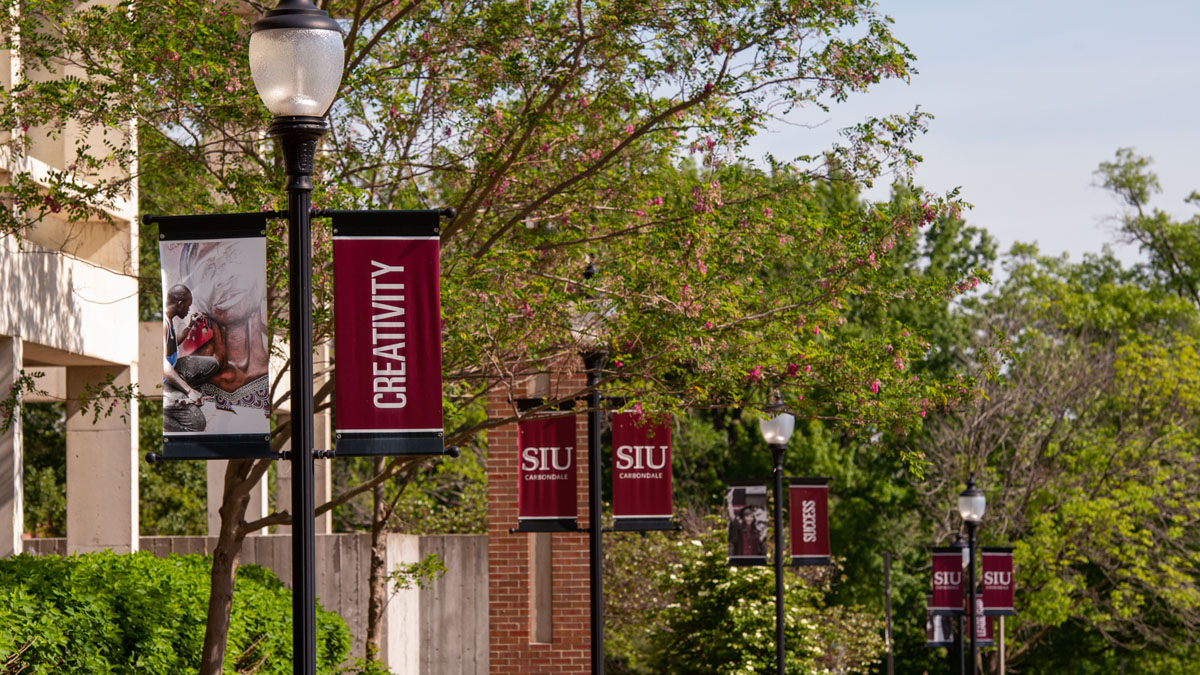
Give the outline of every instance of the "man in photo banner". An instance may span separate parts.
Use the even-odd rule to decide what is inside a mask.
[[[195,354],[196,349],[212,339],[213,329],[207,317],[192,309],[193,297],[190,289],[180,283],[167,290],[164,307],[164,404],[163,423],[165,432],[203,432],[208,424],[201,408],[206,399],[198,388],[219,371],[217,358]],[[177,330],[177,322],[183,326]]]

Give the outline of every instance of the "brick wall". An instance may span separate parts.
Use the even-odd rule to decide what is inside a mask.
[[[509,534],[509,529],[517,526],[518,454],[516,423],[492,429],[488,434],[489,522],[488,537],[490,672],[494,674],[590,673],[589,555],[587,533]],[[490,393],[488,403],[489,418],[511,417],[515,407],[512,398],[547,395],[553,396],[560,391],[577,391],[584,386],[585,377],[577,361],[568,372],[557,373],[551,378],[534,379],[516,390],[497,388]],[[578,464],[577,503],[580,529],[587,527],[587,485],[588,477],[586,415],[579,413],[576,417],[576,460]],[[531,627],[534,620],[534,574],[541,571],[540,579],[550,581],[551,630],[548,641],[540,642]],[[532,554],[535,536],[550,537],[550,573],[536,569]]]

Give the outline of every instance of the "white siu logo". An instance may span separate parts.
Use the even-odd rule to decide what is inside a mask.
[[[1013,572],[1009,571],[1007,572],[995,571],[986,571],[983,576],[983,582],[985,586],[1000,587],[1007,587],[1011,585]]]
[[[616,468],[620,471],[649,469],[654,470],[662,470],[666,465],[668,446],[640,446],[622,445],[616,449]]]
[[[945,571],[936,571],[933,575],[933,582],[936,587],[944,588],[947,587],[958,587],[962,585],[963,572]]]
[[[522,472],[566,471],[572,467],[574,447],[527,447],[522,452]]]

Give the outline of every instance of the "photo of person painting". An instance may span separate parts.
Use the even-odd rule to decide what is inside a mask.
[[[218,372],[220,367],[216,357],[195,354],[195,348],[211,340],[213,330],[209,318],[192,309],[193,296],[189,288],[181,284],[176,284],[168,289],[165,295],[164,315],[164,432],[204,432],[208,423],[201,409],[206,399],[199,388]],[[178,335],[185,335],[184,341],[179,339]]]
[[[252,433],[269,431],[269,368],[266,315],[265,240],[259,238],[161,243],[164,288],[164,433]]]
[[[727,515],[729,523],[729,556],[732,562],[754,562],[765,561],[767,532],[767,496],[765,486],[749,486],[745,487],[731,487],[727,493]]]

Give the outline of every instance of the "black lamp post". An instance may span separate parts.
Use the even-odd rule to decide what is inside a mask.
[[[589,390],[587,424],[588,487],[589,593],[590,608],[591,674],[603,675],[605,666],[603,592],[602,467],[601,431],[602,425],[602,396],[597,387],[608,355],[600,338],[604,312],[602,307],[598,307],[595,298],[588,294],[583,300],[578,311],[571,319],[570,333],[580,347],[586,374],[586,385]],[[592,279],[599,271],[594,261],[590,260],[582,275],[586,281]]]
[[[586,384],[591,390],[588,396],[587,434],[588,438],[588,482],[590,601],[591,639],[591,672],[595,675],[604,675],[603,577],[602,510],[601,495],[602,484],[601,457],[601,394],[595,387],[600,379],[601,372],[607,357],[606,351],[594,349],[583,354],[586,371]]]
[[[957,655],[957,667],[951,662],[951,672],[960,675],[966,675],[966,633],[965,624],[966,618],[964,614],[960,614],[957,618],[957,628],[955,634],[955,651]],[[963,539],[961,533],[956,532],[951,546],[961,550],[961,564],[960,568],[964,573],[970,560],[970,553],[966,543]],[[951,654],[952,660],[955,654]]]
[[[976,617],[976,588],[975,579],[976,557],[976,539],[977,529],[986,509],[986,500],[983,492],[976,485],[972,476],[968,479],[967,488],[957,497],[960,514],[967,527],[969,556],[968,569],[968,626],[970,637],[970,674],[975,675],[978,656]]]
[[[783,594],[783,554],[782,531],[783,459],[787,444],[794,430],[794,416],[787,413],[780,413],[769,419],[760,420],[760,430],[772,453],[774,472],[774,540],[775,556],[774,560],[776,607],[776,650],[777,674],[783,675],[785,671],[785,652]]]
[[[292,423],[291,443],[293,575],[293,672],[297,675],[315,675],[316,650],[315,621],[314,435],[313,424],[311,205],[313,162],[317,142],[328,131],[324,117],[340,87],[344,58],[340,25],[308,0],[284,0],[253,25],[249,48],[250,67],[255,86],[274,119],[268,133],[277,138],[284,153],[288,196],[289,293]]]

